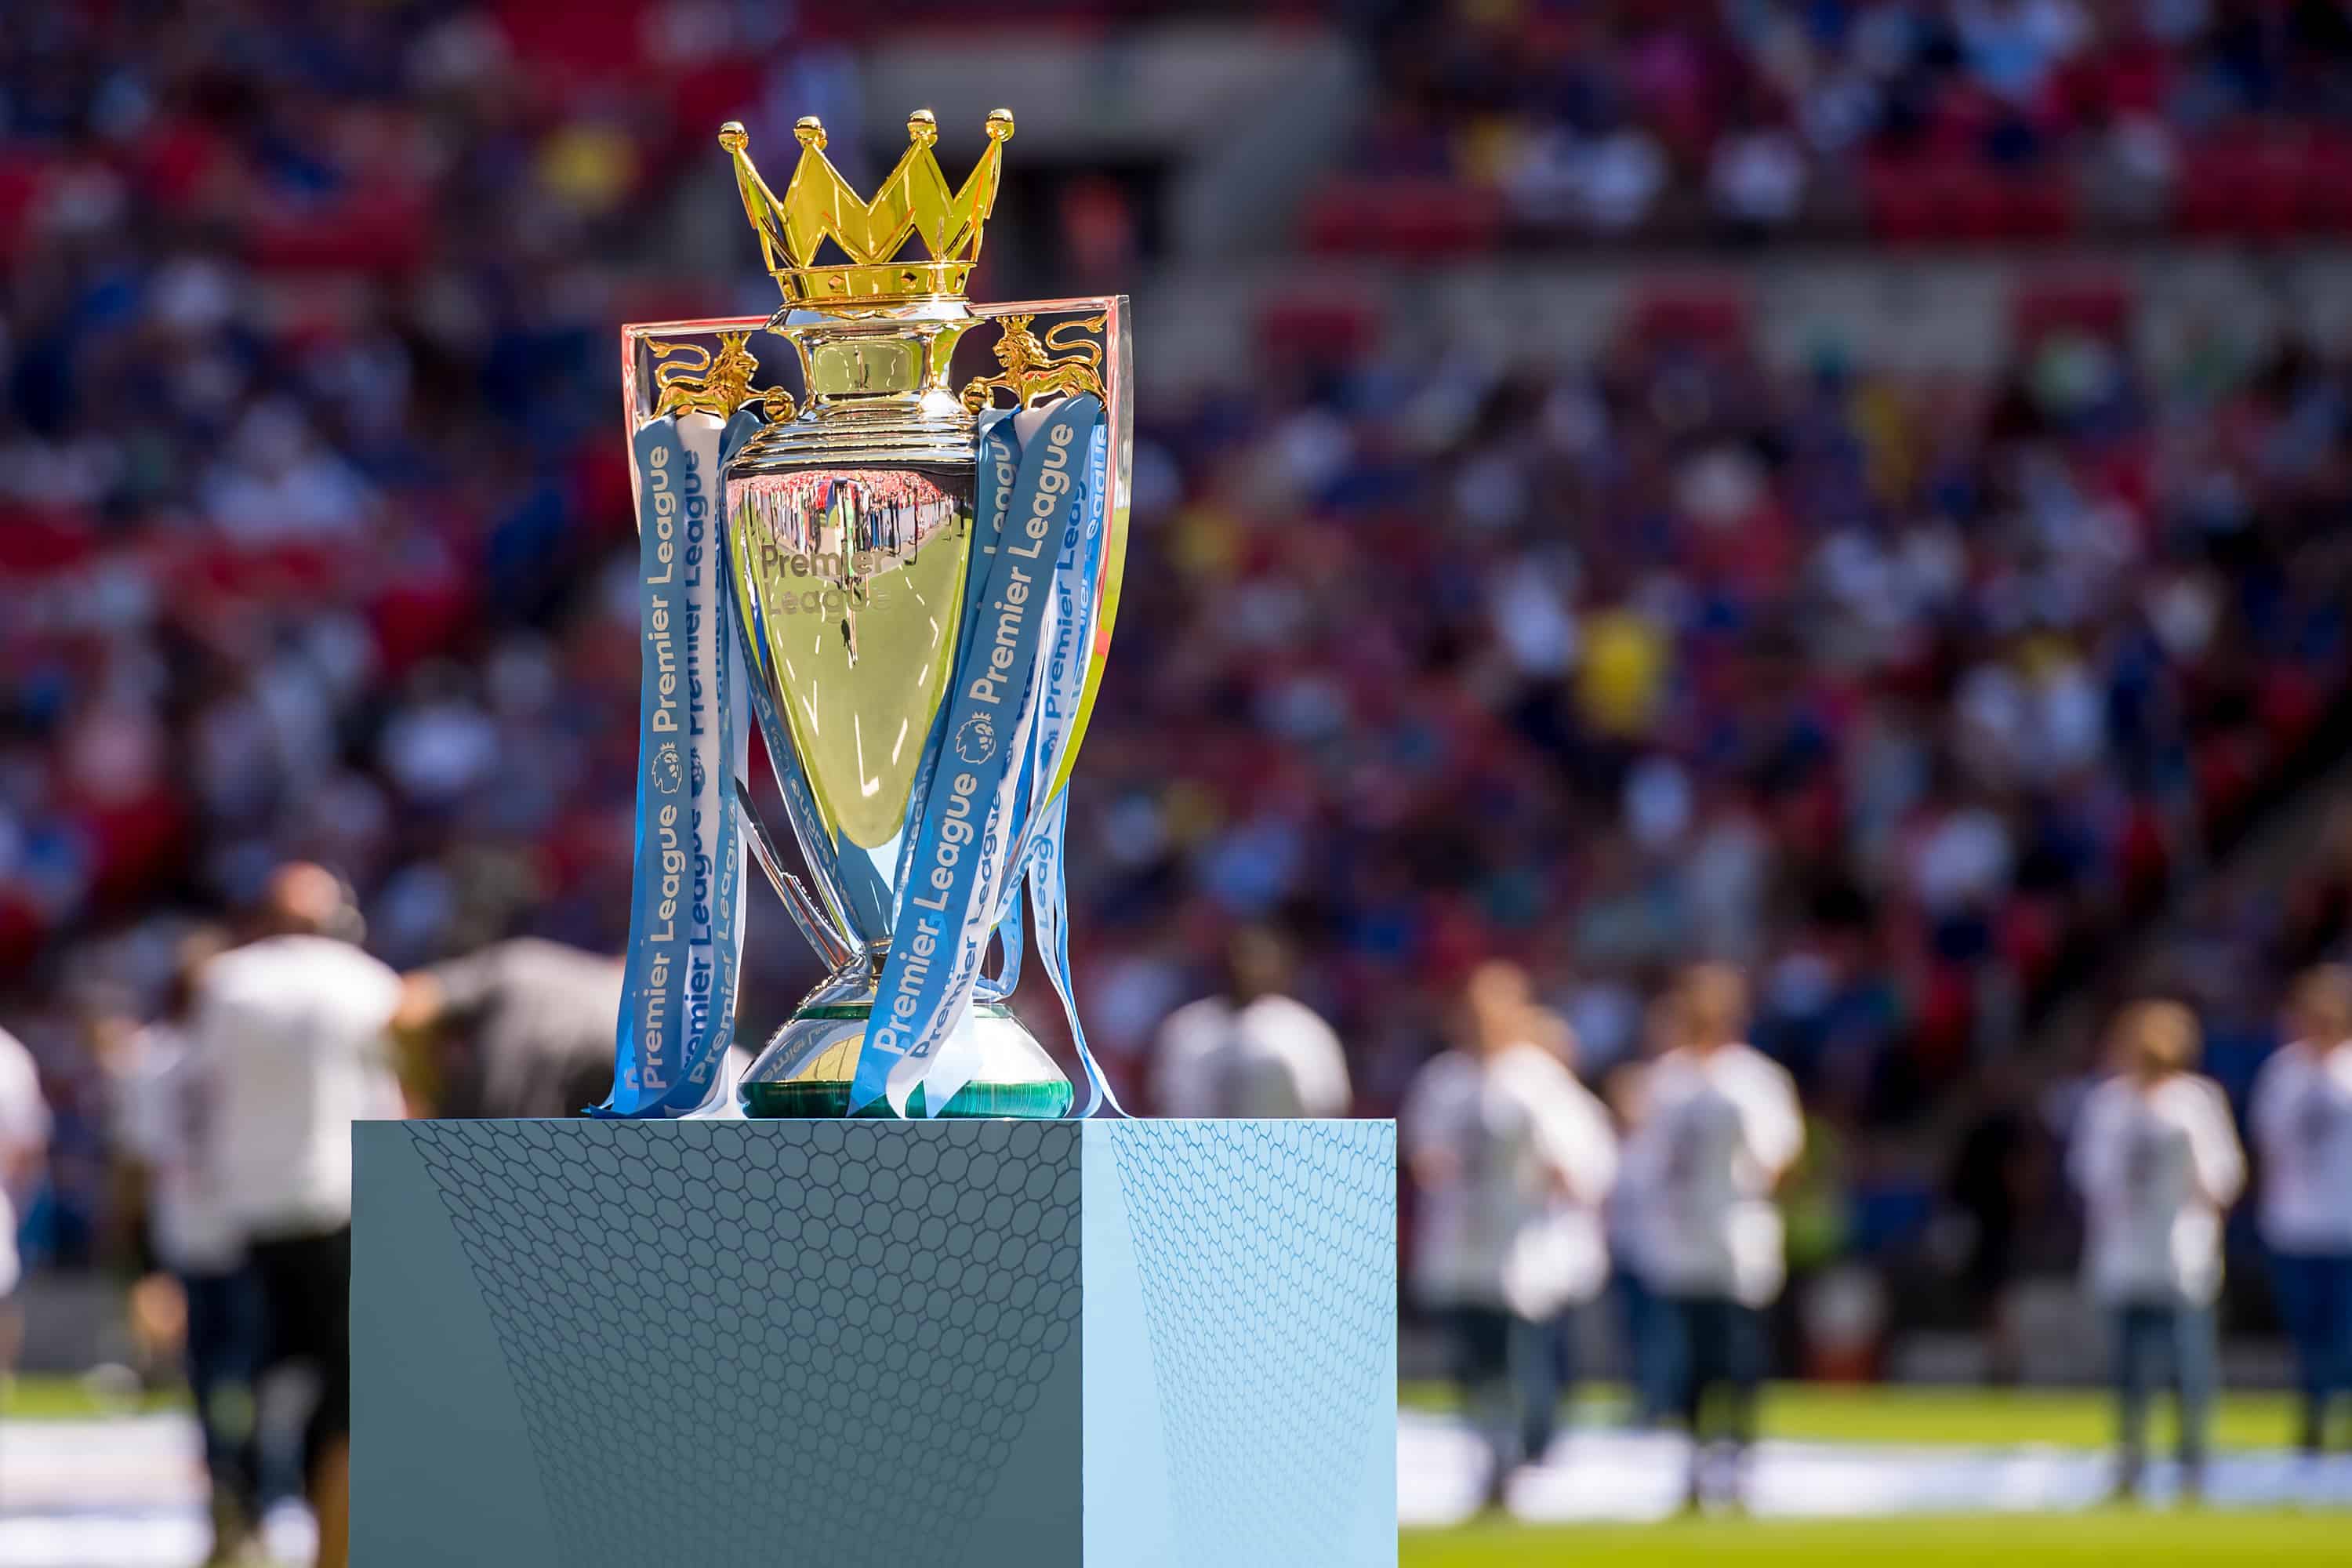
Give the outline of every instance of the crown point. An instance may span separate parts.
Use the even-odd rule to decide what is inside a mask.
[[[744,127],[740,121],[730,121],[722,124],[719,131],[718,139],[720,145],[730,153],[741,151],[747,144],[748,137]]]
[[[827,143],[827,136],[820,119],[815,115],[802,116],[794,124],[794,136],[803,147],[822,151]]]
[[[992,141],[1002,142],[1011,138],[1013,133],[1014,124],[1013,115],[1009,109],[1000,108],[990,111],[986,118],[986,133]]]
[[[911,143],[929,148],[936,143],[938,136],[937,121],[934,113],[926,108],[910,112],[906,125]]]

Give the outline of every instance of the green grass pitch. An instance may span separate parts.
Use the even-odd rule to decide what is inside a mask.
[[[1400,1568],[1544,1568],[1568,1564],[1654,1568],[1724,1564],[1893,1564],[1899,1568],[2038,1568],[2042,1564],[2268,1564],[2272,1568],[2352,1564],[2352,1514],[2117,1509],[2072,1514],[1919,1516],[1840,1521],[1709,1518],[1654,1524],[1523,1525],[1506,1519],[1486,1519],[1449,1530],[1407,1531],[1401,1535]],[[1801,1440],[1932,1447],[1940,1444],[2099,1448],[2109,1441],[2113,1421],[2104,1395],[2077,1390],[2001,1391],[1780,1384],[1767,1395],[1762,1428],[1769,1436]],[[2293,1441],[2294,1400],[2274,1392],[2228,1394],[2216,1412],[2214,1441],[2222,1449],[2280,1449]],[[1452,1401],[1443,1385],[1414,1384],[1401,1391],[1407,1406],[1442,1410]],[[1602,1393],[1582,1401],[1579,1419],[1606,1421],[1619,1407],[1615,1395]]]
[[[1647,1525],[1522,1526],[1505,1521],[1477,1523],[1446,1531],[1402,1532],[1400,1568],[1542,1568],[1570,1564],[1657,1568],[1718,1564],[1895,1565],[1899,1568],[2021,1568],[2042,1564],[2214,1564],[2264,1563],[2279,1568],[2352,1563],[2352,1519],[2342,1514],[2102,1510],[2072,1515],[1978,1515],[1823,1521],[1709,1519]]]

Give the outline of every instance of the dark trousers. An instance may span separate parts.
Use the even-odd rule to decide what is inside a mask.
[[[265,1370],[290,1362],[309,1363],[320,1379],[320,1395],[304,1433],[303,1458],[305,1479],[310,1479],[320,1458],[350,1435],[351,1382],[349,1337],[351,1232],[347,1225],[334,1232],[256,1240],[250,1251],[265,1300],[268,1328]]]
[[[1539,1461],[1548,1452],[1556,1435],[1560,1405],[1573,1391],[1577,1370],[1577,1310],[1570,1306],[1546,1321],[1517,1321],[1514,1332],[1513,1370],[1517,1391],[1521,1457],[1529,1461]]]
[[[1486,1489],[1490,1500],[1499,1500],[1503,1481],[1517,1460],[1512,1447],[1516,1426],[1512,1413],[1514,1387],[1510,1373],[1513,1342],[1517,1321],[1503,1308],[1466,1304],[1451,1307],[1443,1313],[1448,1337],[1452,1373],[1466,1416],[1490,1452]]]
[[[2200,1478],[2219,1373],[2216,1320],[2212,1308],[2152,1302],[2126,1304],[2115,1311],[2116,1354],[2114,1378],[2118,1402],[2121,1483],[2135,1487],[2145,1467],[2149,1411],[2157,1387],[2169,1376],[2179,1405],[2179,1455],[2187,1485],[2195,1486]]]
[[[1660,1424],[1676,1410],[1678,1398],[1680,1329],[1664,1300],[1633,1271],[1621,1268],[1613,1275],[1611,1288],[1618,1301],[1632,1374],[1632,1423],[1643,1429]]]
[[[1757,1403],[1766,1361],[1763,1319],[1759,1310],[1725,1297],[1666,1297],[1660,1300],[1674,1327],[1677,1370],[1675,1407],[1697,1446],[1725,1443],[1737,1450],[1754,1441]]]
[[[2304,1398],[2301,1447],[2315,1454],[2325,1447],[2326,1419],[2331,1401],[2338,1394],[2352,1394],[2352,1254],[2308,1254],[2279,1252],[2273,1257],[2275,1298],[2296,1357],[2299,1387]]]
[[[1461,1305],[1447,1309],[1444,1317],[1451,1344],[1453,1374],[1465,1412],[1491,1452],[1495,1485],[1520,1462],[1541,1458],[1555,1433],[1559,1403],[1572,1379],[1572,1348],[1566,1341],[1573,1327],[1566,1317],[1538,1321],[1525,1321],[1499,1306]]]
[[[216,1519],[225,1506],[245,1523],[258,1523],[260,1508],[255,1394],[262,1353],[263,1313],[258,1282],[249,1268],[242,1266],[226,1272],[180,1276],[186,1303],[186,1371],[202,1435],[205,1460],[214,1496]]]

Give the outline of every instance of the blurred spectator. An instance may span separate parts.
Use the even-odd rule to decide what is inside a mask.
[[[2275,1294],[2294,1351],[2304,1405],[2299,1447],[2314,1461],[2325,1452],[2329,1408],[2337,1395],[2352,1396],[2352,971],[2331,964],[2300,975],[2290,999],[2288,1042],[2271,1056],[2255,1081],[2249,1111],[2250,1132],[2261,1163],[2260,1228],[2272,1254]]]
[[[1948,1197],[1968,1226],[1963,1276],[1973,1320],[1985,1334],[1988,1381],[2003,1384],[2016,1381],[2021,1355],[2011,1292],[2021,1268],[2024,1238],[2038,1195],[2045,1187],[2046,1138],[2029,1093],[2030,1083],[2013,1058],[1994,1062],[1979,1096],[1979,1104],[1958,1141],[1948,1180]]]
[[[305,1363],[318,1375],[320,1390],[303,1438],[304,1473],[319,1535],[320,1568],[342,1568],[348,1552],[350,1390],[349,1340],[352,1121],[403,1114],[389,1035],[401,988],[396,973],[351,943],[358,925],[342,884],[317,865],[293,864],[275,870],[267,884],[255,939],[211,961],[198,983],[194,1016],[193,1062],[215,1098],[202,1158],[259,1279],[270,1341],[264,1364]]]
[[[2072,1154],[2072,1174],[2084,1199],[2088,1222],[2083,1272],[2090,1295],[2110,1312],[2116,1342],[2116,1385],[2120,1408],[2117,1496],[2136,1497],[2144,1479],[2149,1407],[2161,1370],[2168,1367],[2177,1396],[2181,1492],[2193,1499],[2202,1492],[2210,1415],[2221,1375],[2214,1305],[2222,1279],[2221,1218],[2244,1184],[2244,1161],[2227,1101],[2215,1083],[2190,1071],[2200,1046],[2195,1016],[2178,1002],[2135,1003],[2120,1016],[2115,1032],[2115,1075],[2098,1086],[2083,1108]]]
[[[1717,213],[1729,223],[1746,229],[1767,230],[1785,225],[1798,215],[1804,193],[1807,173],[1801,148],[1786,130],[1774,126],[1755,126],[1726,135],[1714,151],[1709,172],[1710,194]]]
[[[622,961],[535,939],[519,937],[406,975],[394,1027],[425,1043],[407,1056],[413,1070],[403,1075],[422,1114],[457,1118],[572,1117],[604,1100],[613,1082],[615,1032],[625,977]]]
[[[1563,1387],[1558,1366],[1563,1316],[1595,1298],[1606,1279],[1608,1261],[1600,1215],[1617,1172],[1617,1148],[1606,1112],[1542,1039],[1549,1025],[1530,998],[1526,973],[1508,963],[1488,963],[1474,971],[1464,991],[1463,1047],[1435,1058],[1416,1079],[1400,1119],[1405,1159],[1423,1196],[1410,1271],[1412,1293],[1448,1322],[1456,1381],[1490,1455],[1486,1500],[1498,1507],[1516,1467],[1540,1462],[1549,1447]]]
[[[1679,1009],[1672,994],[1653,999],[1646,1012],[1641,1058],[1617,1066],[1606,1079],[1607,1097],[1620,1146],[1630,1153],[1622,1163],[1603,1211],[1612,1293],[1620,1302],[1622,1331],[1633,1373],[1631,1424],[1639,1430],[1657,1426],[1675,1413],[1680,1378],[1681,1333],[1664,1298],[1653,1289],[1642,1267],[1643,1239],[1658,1226],[1656,1173],[1631,1153],[1643,1145],[1651,1114],[1649,1076],[1654,1060],[1674,1049],[1679,1037]]]
[[[243,1237],[203,1156],[206,1119],[213,1111],[213,1091],[200,1078],[189,1030],[204,970],[226,945],[225,932],[200,927],[182,940],[175,973],[160,1014],[133,1037],[113,1083],[120,1153],[143,1189],[144,1251],[152,1269],[132,1291],[133,1321],[158,1315],[147,1303],[174,1294],[187,1381],[202,1435],[213,1533],[208,1563],[236,1563],[257,1546],[261,1513],[256,1395],[265,1332],[258,1283],[244,1254]]]
[[[31,1055],[15,1037],[0,1029],[0,1384],[13,1376],[21,1327],[13,1300],[23,1273],[16,1244],[21,1205],[28,1200],[40,1167],[49,1131],[48,1111]]]
[[[1761,1312],[1779,1297],[1787,1275],[1783,1223],[1772,1194],[1804,1150],[1804,1121],[1790,1075],[1741,1039],[1748,1014],[1746,982],[1728,965],[1705,963],[1687,971],[1675,988],[1675,1041],[1648,1070],[1645,1121],[1626,1158],[1629,1175],[1653,1195],[1633,1260],[1676,1329],[1677,1411],[1692,1442],[1685,1506],[1694,1511],[1710,1501],[1741,1502],[1746,1450],[1754,1443],[1757,1404],[1769,1354]]]
[[[1237,931],[1227,947],[1223,992],[1178,1007],[1160,1028],[1152,1067],[1152,1093],[1157,1113],[1166,1116],[1263,1118],[1346,1116],[1351,1104],[1348,1068],[1339,1038],[1315,1012],[1284,994],[1291,971],[1290,949],[1283,938],[1262,927]]]

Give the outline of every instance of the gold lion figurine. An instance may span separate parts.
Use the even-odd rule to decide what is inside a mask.
[[[655,342],[647,345],[656,362],[655,377],[659,392],[655,416],[704,411],[726,420],[755,395],[750,383],[759,365],[748,344],[748,331],[721,331],[717,356],[702,344]],[[757,395],[771,420],[790,417],[793,406],[789,394],[778,388]]]
[[[1102,331],[1108,320],[1102,315],[1058,323],[1040,337],[1029,329],[1034,316],[1024,314],[1002,317],[1000,335],[993,351],[1004,374],[973,380],[964,386],[961,398],[967,410],[975,414],[992,405],[996,389],[1011,392],[1018,406],[1030,407],[1043,395],[1104,395],[1100,374],[1104,352],[1099,344],[1087,341],[1065,342],[1061,333]]]

